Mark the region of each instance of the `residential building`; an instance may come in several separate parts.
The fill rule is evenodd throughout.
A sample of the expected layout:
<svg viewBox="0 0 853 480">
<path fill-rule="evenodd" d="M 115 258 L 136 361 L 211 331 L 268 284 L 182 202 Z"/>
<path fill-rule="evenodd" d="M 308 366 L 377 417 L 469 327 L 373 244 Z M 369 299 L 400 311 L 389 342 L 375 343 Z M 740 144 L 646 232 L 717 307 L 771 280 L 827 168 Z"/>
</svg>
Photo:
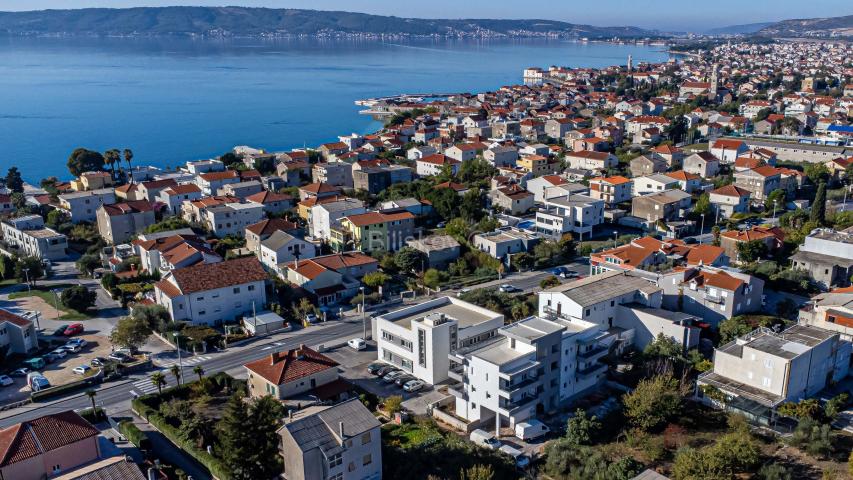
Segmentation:
<svg viewBox="0 0 853 480">
<path fill-rule="evenodd" d="M 534 207 L 534 194 L 514 184 L 488 192 L 493 207 L 500 207 L 503 211 L 512 215 L 521 215 L 526 213 Z"/>
<path fill-rule="evenodd" d="M 306 185 L 299 188 L 300 202 L 310 198 L 322 199 L 328 197 L 332 197 L 340 195 L 342 191 L 340 187 L 323 183 L 314 183 Z"/>
<path fill-rule="evenodd" d="M 545 122 L 545 134 L 550 137 L 556 140 L 561 140 L 567 133 L 573 129 L 573 122 L 569 119 L 563 118 L 561 119 L 550 119 Z"/>
<path fill-rule="evenodd" d="M 504 229 L 486 233 L 475 234 L 473 243 L 475 248 L 488 254 L 494 258 L 501 260 L 506 265 L 511 265 L 511 258 L 514 254 L 531 251 L 540 240 L 538 236 L 531 235 L 520 230 L 508 229 Z"/>
<path fill-rule="evenodd" d="M 259 222 L 266 217 L 263 206 L 255 203 L 246 203 L 230 202 L 219 205 L 212 206 L 203 210 L 200 222 L 214 235 L 219 238 L 223 238 L 230 235 L 241 236 L 245 234 L 245 229 L 249 226 Z"/>
<path fill-rule="evenodd" d="M 514 167 L 519 157 L 517 147 L 511 146 L 493 146 L 483 152 L 483 158 L 495 167 L 497 168 L 504 167 Z"/>
<path fill-rule="evenodd" d="M 586 195 L 569 195 L 561 197 L 557 197 L 546 200 L 543 207 L 536 212 L 535 225 L 536 231 L 553 239 L 558 239 L 568 233 L 576 233 L 581 240 L 585 234 L 591 234 L 594 227 L 603 223 L 605 202 Z"/>
<path fill-rule="evenodd" d="M 763 327 L 715 349 L 712 370 L 700 375 L 697 381 L 697 396 L 707 403 L 741 412 L 754 422 L 773 425 L 776 419 L 776 408 L 784 403 L 796 402 L 812 397 L 825 388 L 845 378 L 848 373 L 850 358 L 850 342 L 842 341 L 838 333 L 807 325 L 795 325 L 779 333 Z M 712 391 L 718 392 L 722 395 L 708 394 Z"/>
<path fill-rule="evenodd" d="M 646 175 L 651 175 L 657 173 L 662 173 L 667 171 L 669 167 L 666 160 L 656 154 L 650 154 L 633 158 L 630 162 L 630 172 L 633 177 L 638 177 Z"/>
<path fill-rule="evenodd" d="M 545 175 L 534 178 L 532 178 L 526 182 L 526 189 L 534 195 L 534 201 L 541 203 L 553 196 L 561 196 L 566 194 L 564 193 L 561 194 L 552 187 L 558 187 L 569 184 L 569 181 L 564 177 L 557 175 Z M 551 190 L 555 192 L 554 195 L 550 194 Z"/>
<path fill-rule="evenodd" d="M 340 221 L 340 228 L 332 227 L 330 242 L 335 251 L 346 251 L 352 248 L 364 252 L 381 251 L 392 252 L 398 250 L 406 245 L 406 241 L 414 237 L 414 215 L 407 211 L 380 212 L 370 212 L 350 215 L 343 217 Z"/>
<path fill-rule="evenodd" d="M 164 179 L 130 184 L 135 186 L 136 194 L 134 200 L 145 200 L 149 202 L 153 202 L 157 201 L 160 194 L 164 190 L 178 186 L 178 183 L 173 179 L 168 178 Z"/>
<path fill-rule="evenodd" d="M 665 174 L 651 174 L 643 176 L 635 177 L 632 182 L 633 188 L 632 192 L 633 196 L 638 196 L 661 192 L 668 190 L 678 189 L 679 185 L 678 180 L 671 177 Z"/>
<path fill-rule="evenodd" d="M 361 284 L 360 280 L 364 275 L 378 270 L 378 260 L 359 252 L 345 252 L 337 254 L 322 256 L 302 261 L 295 261 L 288 264 L 279 266 L 282 277 L 292 284 L 300 287 L 312 294 L 315 298 L 317 304 L 322 307 L 336 304 L 345 299 L 350 298 L 356 295 Z"/>
<path fill-rule="evenodd" d="M 194 175 L 197 175 L 205 173 L 214 172 L 225 171 L 226 167 L 222 161 L 215 159 L 208 159 L 210 160 L 188 161 L 186 164 L 185 170 Z"/>
<path fill-rule="evenodd" d="M 452 159 L 462 162 L 473 160 L 482 151 L 486 150 L 486 145 L 479 143 L 467 143 L 463 144 L 455 145 L 445 150 L 445 154 Z"/>
<path fill-rule="evenodd" d="M 774 252 L 779 250 L 783 245 L 785 234 L 779 227 L 769 227 L 755 226 L 745 230 L 728 230 L 720 234 L 720 245 L 725 251 L 727 256 L 736 262 L 740 262 L 739 255 L 737 246 L 742 243 L 757 241 L 763 242 L 767 247 L 768 252 Z"/>
<path fill-rule="evenodd" d="M 308 410 L 306 416 L 300 416 L 290 422 L 289 418 L 278 432 L 281 438 L 281 452 L 284 468 L 283 477 L 287 480 L 382 480 L 382 459 L 381 424 L 371 412 L 356 398 L 330 407 L 325 407 L 320 411 Z"/>
<path fill-rule="evenodd" d="M 798 250 L 791 258 L 793 268 L 807 270 L 812 277 L 822 288 L 827 289 L 838 286 L 843 287 L 850 285 L 850 270 L 853 265 L 853 229 L 849 228 L 841 231 L 837 231 L 830 229 L 816 229 L 809 234 Z"/>
<path fill-rule="evenodd" d="M 184 201 L 192 201 L 199 200 L 202 196 L 201 190 L 196 184 L 182 184 L 166 188 L 160 191 L 156 200 L 166 205 L 168 212 L 172 215 L 180 215 L 182 211 L 182 206 Z"/>
<path fill-rule="evenodd" d="M 340 227 L 340 220 L 347 216 L 365 213 L 368 211 L 364 207 L 364 202 L 354 198 L 342 197 L 336 200 L 325 203 L 316 204 L 311 207 L 308 220 L 309 232 L 312 237 L 327 241 L 331 239 L 331 227 Z"/>
<path fill-rule="evenodd" d="M 438 175 L 447 170 L 453 175 L 458 174 L 462 163 L 459 161 L 441 154 L 436 153 L 416 160 L 416 173 L 420 176 L 431 176 Z"/>
<path fill-rule="evenodd" d="M 232 183 L 229 183 L 219 188 L 216 194 L 220 196 L 228 196 L 244 200 L 249 196 L 263 192 L 264 190 L 263 184 L 258 180 L 249 180 Z"/>
<path fill-rule="evenodd" d="M 375 317 L 373 324 L 373 337 L 377 343 L 378 359 L 398 367 L 429 384 L 438 384 L 448 379 L 449 362 L 448 355 L 456 350 L 476 345 L 493 337 L 505 321 L 502 315 L 453 297 L 438 297 Z"/>
<path fill-rule="evenodd" d="M 78 179 L 72 180 L 70 183 L 71 188 L 76 191 L 98 190 L 110 187 L 113 185 L 113 180 L 110 172 L 100 171 L 91 171 L 81 173 Z"/>
<path fill-rule="evenodd" d="M 158 273 L 162 275 L 174 269 L 187 267 L 201 263 L 216 263 L 222 261 L 221 257 L 213 251 L 206 241 L 194 234 L 190 229 L 188 233 L 182 233 L 168 232 L 164 235 L 153 234 L 149 235 L 142 235 L 137 239 L 133 241 L 134 251 L 140 258 L 140 269 L 151 274 Z"/>
<path fill-rule="evenodd" d="M 74 411 L 66 411 L 47 415 L 12 425 L 0 430 L 0 478 L 11 480 L 40 480 L 57 476 L 99 459 L 102 455 L 98 441 L 99 431 Z"/>
<path fill-rule="evenodd" d="M 68 242 L 66 236 L 44 226 L 44 219 L 39 215 L 27 215 L 20 217 L 4 220 L 0 226 L 2 228 L 3 238 L 7 245 L 18 250 L 21 256 L 29 256 L 49 260 L 58 260 L 67 257 Z"/>
<path fill-rule="evenodd" d="M 9 311 L 4 309 L 0 309 L 0 351 L 4 351 L 6 356 L 13 354 L 25 355 L 38 348 L 37 332 L 33 322 Z"/>
<path fill-rule="evenodd" d="M 312 181 L 315 183 L 320 183 L 349 189 L 353 188 L 353 176 L 351 164 L 344 162 L 323 162 L 315 164 L 312 168 Z"/>
<path fill-rule="evenodd" d="M 271 218 L 262 220 L 255 224 L 250 225 L 246 228 L 244 233 L 246 240 L 246 248 L 257 255 L 260 250 L 260 242 L 264 240 L 277 231 L 282 231 L 296 235 L 301 235 L 301 230 L 298 225 L 282 218 Z"/>
<path fill-rule="evenodd" d="M 244 365 L 247 373 L 248 392 L 251 397 L 258 398 L 269 395 L 277 399 L 282 400 L 306 393 L 339 380 L 338 368 L 339 364 L 330 358 L 308 347 L 302 345 L 297 348 L 282 352 L 276 352 Z"/>
<path fill-rule="evenodd" d="M 738 157 L 746 153 L 749 149 L 747 143 L 741 140 L 731 139 L 719 139 L 711 143 L 709 141 L 709 152 L 723 164 L 733 164 Z"/>
<path fill-rule="evenodd" d="M 298 259 L 307 259 L 316 256 L 318 252 L 315 245 L 282 230 L 277 230 L 268 237 L 260 242 L 260 249 L 258 257 L 263 265 L 272 271 L 279 272 L 279 265 L 285 263 Z"/>
<path fill-rule="evenodd" d="M 668 168 L 673 169 L 680 169 L 685 156 L 683 150 L 672 145 L 667 144 L 656 147 L 653 150 L 656 155 L 662 158 L 666 161 Z"/>
<path fill-rule="evenodd" d="M 246 203 L 254 204 L 262 206 L 264 212 L 273 215 L 281 214 L 289 210 L 293 207 L 293 198 L 289 195 L 272 191 L 262 191 L 245 197 Z"/>
<path fill-rule="evenodd" d="M 588 180 L 590 189 L 589 196 L 594 199 L 603 201 L 606 208 L 612 208 L 621 203 L 630 201 L 632 197 L 633 181 L 627 178 L 620 176 L 613 176 L 609 177 L 599 177 Z"/>
<path fill-rule="evenodd" d="M 402 183 L 407 183 L 413 181 L 413 172 L 410 168 L 400 165 L 390 165 L 386 166 L 382 166 L 362 168 L 353 172 L 354 189 L 367 191 L 371 194 L 377 194 L 395 184 Z"/>
<path fill-rule="evenodd" d="M 423 253 L 426 260 L 426 268 L 446 269 L 449 264 L 457 259 L 460 255 L 460 246 L 459 242 L 449 235 L 430 235 L 432 236 L 409 240 L 407 245 Z"/>
<path fill-rule="evenodd" d="M 751 192 L 743 188 L 732 185 L 726 185 L 710 192 L 709 199 L 712 209 L 717 216 L 723 218 L 729 218 L 736 213 L 748 213 L 749 211 Z"/>
<path fill-rule="evenodd" d="M 124 243 L 156 222 L 155 213 L 151 203 L 146 200 L 138 200 L 114 204 L 102 205 L 97 212 L 97 224 L 99 233 L 108 243 L 116 245 Z"/>
<path fill-rule="evenodd" d="M 831 290 L 830 292 L 822 293 L 815 296 L 799 311 L 799 323 L 839 333 L 842 340 L 846 342 L 853 342 L 853 290 L 850 286 Z"/>
<path fill-rule="evenodd" d="M 760 311 L 762 307 L 762 300 L 764 281 L 753 276 L 733 271 L 701 265 L 664 273 L 658 277 L 658 284 L 664 291 L 663 308 L 682 311 L 702 318 L 706 322 L 715 327 L 723 320 L 739 315 Z"/>
<path fill-rule="evenodd" d="M 203 263 L 188 267 L 175 269 L 164 275 L 163 279 L 155 284 L 154 293 L 154 301 L 168 310 L 173 321 L 186 321 L 196 325 L 216 325 L 234 320 L 255 310 L 262 310 L 266 303 L 266 290 L 265 285 L 268 275 L 256 257 L 244 257 L 216 263 Z"/>
<path fill-rule="evenodd" d="M 196 183 L 206 196 L 216 195 L 219 190 L 224 186 L 231 183 L 237 183 L 241 181 L 239 172 L 235 170 L 226 170 L 224 171 L 210 171 L 212 172 L 198 174 L 196 178 Z"/>
<path fill-rule="evenodd" d="M 679 170 L 674 172 L 669 172 L 664 175 L 677 181 L 679 185 L 675 188 L 679 188 L 684 191 L 691 194 L 695 193 L 701 190 L 702 186 L 700 178 L 698 175 Z"/>
<path fill-rule="evenodd" d="M 116 203 L 116 197 L 113 187 L 103 189 L 79 192 L 59 194 L 59 206 L 66 211 L 71 219 L 72 223 L 91 222 L 95 222 L 97 218 L 97 211 L 100 206 L 104 204 L 112 204 Z"/>
<path fill-rule="evenodd" d="M 770 194 L 775 190 L 783 188 L 781 173 L 776 167 L 767 165 L 747 170 L 734 172 L 734 185 L 751 192 L 751 198 L 755 201 L 764 202 Z"/>
<path fill-rule="evenodd" d="M 692 198 L 689 194 L 680 190 L 669 190 L 661 192 L 632 198 L 632 215 L 642 219 L 650 223 L 654 223 L 660 220 L 667 221 L 681 219 L 691 206 Z"/>
<path fill-rule="evenodd" d="M 683 162 L 683 167 L 684 171 L 690 173 L 698 175 L 703 178 L 707 179 L 715 176 L 719 173 L 720 167 L 720 163 L 718 159 L 709 152 L 705 151 L 692 154 L 686 157 Z"/>
<path fill-rule="evenodd" d="M 598 172 L 604 172 L 610 168 L 615 168 L 619 164 L 618 159 L 615 155 L 606 152 L 586 151 L 582 151 L 570 152 L 566 153 L 565 158 L 569 163 L 570 168 Z"/>
</svg>

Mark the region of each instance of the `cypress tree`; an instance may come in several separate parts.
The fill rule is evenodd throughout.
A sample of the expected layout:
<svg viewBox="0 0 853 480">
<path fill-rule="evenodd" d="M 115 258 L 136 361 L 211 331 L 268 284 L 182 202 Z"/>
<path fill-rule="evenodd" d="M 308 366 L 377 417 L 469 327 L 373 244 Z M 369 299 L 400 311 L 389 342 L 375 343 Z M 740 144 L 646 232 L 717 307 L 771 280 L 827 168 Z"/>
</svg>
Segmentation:
<svg viewBox="0 0 853 480">
<path fill-rule="evenodd" d="M 815 222 L 821 225 L 825 225 L 826 207 L 826 182 L 820 182 L 810 213 L 810 221 Z"/>
</svg>

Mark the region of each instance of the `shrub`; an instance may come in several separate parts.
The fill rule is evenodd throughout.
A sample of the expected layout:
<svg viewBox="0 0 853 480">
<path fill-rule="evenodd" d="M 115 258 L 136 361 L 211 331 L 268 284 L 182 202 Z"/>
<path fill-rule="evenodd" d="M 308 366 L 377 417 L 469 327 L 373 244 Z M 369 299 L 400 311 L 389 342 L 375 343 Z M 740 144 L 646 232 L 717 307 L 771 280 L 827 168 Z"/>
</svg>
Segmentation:
<svg viewBox="0 0 853 480">
<path fill-rule="evenodd" d="M 388 397 L 384 400 L 384 410 L 390 414 L 393 414 L 402 411 L 402 403 L 403 399 L 402 396 L 395 395 Z"/>
<path fill-rule="evenodd" d="M 150 440 L 146 433 L 142 432 L 133 422 L 125 420 L 119 423 L 118 428 L 119 432 L 132 443 L 143 450 L 151 449 Z"/>
</svg>

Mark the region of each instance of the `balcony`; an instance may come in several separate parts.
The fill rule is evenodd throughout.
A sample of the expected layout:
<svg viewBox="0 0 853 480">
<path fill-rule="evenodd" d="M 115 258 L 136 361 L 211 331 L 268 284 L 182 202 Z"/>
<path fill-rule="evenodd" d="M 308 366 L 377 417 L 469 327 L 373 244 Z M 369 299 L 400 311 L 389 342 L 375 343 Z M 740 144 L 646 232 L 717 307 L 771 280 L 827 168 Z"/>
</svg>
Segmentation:
<svg viewBox="0 0 853 480">
<path fill-rule="evenodd" d="M 722 297 L 706 293 L 702 296 L 706 301 L 719 304 L 723 304 L 725 300 Z"/>
<path fill-rule="evenodd" d="M 460 366 L 456 367 L 451 367 L 448 371 L 448 377 L 456 381 L 461 383 L 465 381 L 464 368 L 465 367 Z"/>
<path fill-rule="evenodd" d="M 501 402 L 499 409 L 504 411 L 508 415 L 512 415 L 520 410 L 533 406 L 538 399 L 538 397 L 533 395 L 526 394 L 513 401 L 505 401 Z"/>
<path fill-rule="evenodd" d="M 463 400 L 467 400 L 468 396 L 464 388 L 464 384 L 460 383 L 455 383 L 448 385 L 447 389 L 447 393 L 455 397 Z"/>
<path fill-rule="evenodd" d="M 579 352 L 577 356 L 581 359 L 588 359 L 593 358 L 598 355 L 607 352 L 608 349 L 604 346 L 599 344 L 587 351 Z"/>
<path fill-rule="evenodd" d="M 520 390 L 534 385 L 539 382 L 539 377 L 528 377 L 518 382 L 511 383 L 504 381 L 499 382 L 499 390 L 511 394 L 516 392 Z"/>
<path fill-rule="evenodd" d="M 579 378 L 585 378 L 598 373 L 606 369 L 607 365 L 597 362 L 583 369 L 578 369 L 576 372 L 576 376 Z"/>
</svg>

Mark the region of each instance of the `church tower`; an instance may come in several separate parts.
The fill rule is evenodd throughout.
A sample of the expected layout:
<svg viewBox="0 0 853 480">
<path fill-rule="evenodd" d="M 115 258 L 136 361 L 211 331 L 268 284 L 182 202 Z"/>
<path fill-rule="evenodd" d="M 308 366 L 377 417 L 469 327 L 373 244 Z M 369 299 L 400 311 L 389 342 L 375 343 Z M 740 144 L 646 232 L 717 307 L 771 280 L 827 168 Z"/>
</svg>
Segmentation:
<svg viewBox="0 0 853 480">
<path fill-rule="evenodd" d="M 631 72 L 633 69 L 633 58 L 631 54 L 628 55 L 627 64 L 627 68 L 628 72 Z"/>
<path fill-rule="evenodd" d="M 718 75 L 719 66 L 715 63 L 712 68 L 712 71 L 710 81 L 710 94 L 715 100 L 718 93 L 719 80 Z"/>
</svg>

